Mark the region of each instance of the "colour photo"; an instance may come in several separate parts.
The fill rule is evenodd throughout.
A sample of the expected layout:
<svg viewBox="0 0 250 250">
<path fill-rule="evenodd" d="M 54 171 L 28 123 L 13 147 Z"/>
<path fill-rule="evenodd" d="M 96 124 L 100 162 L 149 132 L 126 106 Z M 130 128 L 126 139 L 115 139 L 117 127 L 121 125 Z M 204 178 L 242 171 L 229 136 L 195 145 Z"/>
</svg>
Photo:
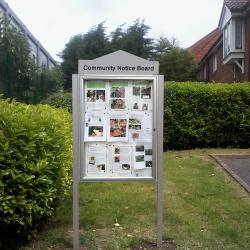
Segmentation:
<svg viewBox="0 0 250 250">
<path fill-rule="evenodd" d="M 102 137 L 103 135 L 103 126 L 89 126 L 89 130 L 88 135 L 90 137 Z"/>
<path fill-rule="evenodd" d="M 87 90 L 87 102 L 95 102 L 96 100 L 96 91 L 94 90 Z"/>
<path fill-rule="evenodd" d="M 105 164 L 99 164 L 96 166 L 98 170 L 106 171 L 105 170 Z"/>
<path fill-rule="evenodd" d="M 152 161 L 146 161 L 145 163 L 145 167 L 150 167 L 151 169 L 152 165 Z"/>
<path fill-rule="evenodd" d="M 95 163 L 95 157 L 91 156 L 90 158 L 89 156 L 89 164 L 94 165 Z"/>
<path fill-rule="evenodd" d="M 96 90 L 96 100 L 97 100 L 105 102 L 105 90 Z"/>
<path fill-rule="evenodd" d="M 152 155 L 152 149 L 145 149 L 145 155 Z"/>
<path fill-rule="evenodd" d="M 110 136 L 113 137 L 126 137 L 126 133 L 127 119 L 110 119 Z"/>
<path fill-rule="evenodd" d="M 141 92 L 141 98 L 144 99 L 151 99 L 151 87 L 142 87 Z"/>
<path fill-rule="evenodd" d="M 140 96 L 140 87 L 133 87 L 133 95 L 136 96 Z"/>
<path fill-rule="evenodd" d="M 144 152 L 144 145 L 137 145 L 136 148 L 136 152 Z"/>
<path fill-rule="evenodd" d="M 143 162 L 144 160 L 144 155 L 137 155 L 136 157 L 135 155 L 136 162 Z"/>
<path fill-rule="evenodd" d="M 115 155 L 116 154 L 120 154 L 120 147 L 118 146 L 116 146 L 114 150 Z"/>
<path fill-rule="evenodd" d="M 122 170 L 130 170 L 130 164 L 122 164 Z"/>
<path fill-rule="evenodd" d="M 124 109 L 126 108 L 125 101 L 124 99 L 114 99 L 110 100 L 110 105 L 111 109 Z"/>
<path fill-rule="evenodd" d="M 125 88 L 123 87 L 113 87 L 111 88 L 110 97 L 113 98 L 125 98 Z"/>
</svg>

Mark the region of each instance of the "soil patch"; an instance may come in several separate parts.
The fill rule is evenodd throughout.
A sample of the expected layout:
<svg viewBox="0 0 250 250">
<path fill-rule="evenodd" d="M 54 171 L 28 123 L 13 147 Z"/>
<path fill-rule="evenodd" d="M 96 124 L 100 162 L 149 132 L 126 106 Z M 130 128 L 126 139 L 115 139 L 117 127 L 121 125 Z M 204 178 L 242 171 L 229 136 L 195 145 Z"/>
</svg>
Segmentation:
<svg viewBox="0 0 250 250">
<path fill-rule="evenodd" d="M 151 242 L 147 241 L 142 241 L 139 245 L 132 249 L 135 250 L 154 250 L 158 249 L 159 250 L 159 249 L 166 250 L 175 250 L 177 249 L 175 244 L 173 242 L 166 240 L 168 241 L 163 241 L 162 243 L 162 247 L 158 248 L 157 247 L 156 243 Z"/>
</svg>

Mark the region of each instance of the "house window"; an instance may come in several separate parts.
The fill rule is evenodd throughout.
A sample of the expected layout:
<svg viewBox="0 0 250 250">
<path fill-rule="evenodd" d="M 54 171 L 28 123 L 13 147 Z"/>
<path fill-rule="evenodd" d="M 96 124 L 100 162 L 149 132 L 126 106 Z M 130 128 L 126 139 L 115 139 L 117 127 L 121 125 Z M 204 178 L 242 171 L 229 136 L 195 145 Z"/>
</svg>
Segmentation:
<svg viewBox="0 0 250 250">
<path fill-rule="evenodd" d="M 212 58 L 212 61 L 213 71 L 214 73 L 217 69 L 217 56 L 215 53 Z"/>
<path fill-rule="evenodd" d="M 243 47 L 243 21 L 240 19 L 235 19 L 235 49 L 242 49 Z"/>
<path fill-rule="evenodd" d="M 242 52 L 243 48 L 244 44 L 243 45 L 243 40 L 244 34 L 243 36 L 244 30 L 244 28 L 243 19 L 239 18 L 232 18 L 225 27 L 223 31 L 223 46 L 224 58 L 230 54 L 232 52 L 238 52 L 240 49 Z"/>
</svg>

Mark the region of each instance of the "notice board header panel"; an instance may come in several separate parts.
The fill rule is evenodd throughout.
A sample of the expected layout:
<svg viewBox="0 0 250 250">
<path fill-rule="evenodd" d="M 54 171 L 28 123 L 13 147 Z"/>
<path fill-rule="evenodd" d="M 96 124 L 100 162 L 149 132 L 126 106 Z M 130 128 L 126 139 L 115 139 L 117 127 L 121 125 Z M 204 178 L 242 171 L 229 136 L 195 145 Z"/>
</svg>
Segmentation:
<svg viewBox="0 0 250 250">
<path fill-rule="evenodd" d="M 78 60 L 78 74 L 98 74 L 127 75 L 159 75 L 159 62 L 155 61 L 150 61 L 131 54 L 121 50 L 114 52 L 98 58 L 91 60 Z"/>
</svg>

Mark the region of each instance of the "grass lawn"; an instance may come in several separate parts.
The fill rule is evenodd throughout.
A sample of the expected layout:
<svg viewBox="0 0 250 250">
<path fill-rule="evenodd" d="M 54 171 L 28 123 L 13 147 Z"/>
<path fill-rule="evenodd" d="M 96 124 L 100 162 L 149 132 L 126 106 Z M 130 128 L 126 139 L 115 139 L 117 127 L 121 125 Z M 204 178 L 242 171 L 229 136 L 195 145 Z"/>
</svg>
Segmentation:
<svg viewBox="0 0 250 250">
<path fill-rule="evenodd" d="M 209 150 L 177 151 L 164 153 L 164 240 L 171 240 L 180 249 L 202 249 L 221 250 L 225 249 L 250 250 L 250 196 L 216 164 L 214 160 L 209 158 L 208 153 L 250 153 L 250 150 L 223 149 Z M 152 182 L 142 183 L 143 182 L 115 183 L 80 183 L 80 227 L 81 233 L 80 237 L 82 248 L 90 250 L 99 249 L 132 249 L 139 244 L 141 240 L 156 241 L 155 211 L 156 195 L 156 184 Z M 37 240 L 33 241 L 21 250 L 36 249 L 70 249 L 72 245 L 72 200 L 70 196 L 58 210 L 47 229 L 42 231 Z M 113 226 L 116 222 L 120 226 Z"/>
</svg>

